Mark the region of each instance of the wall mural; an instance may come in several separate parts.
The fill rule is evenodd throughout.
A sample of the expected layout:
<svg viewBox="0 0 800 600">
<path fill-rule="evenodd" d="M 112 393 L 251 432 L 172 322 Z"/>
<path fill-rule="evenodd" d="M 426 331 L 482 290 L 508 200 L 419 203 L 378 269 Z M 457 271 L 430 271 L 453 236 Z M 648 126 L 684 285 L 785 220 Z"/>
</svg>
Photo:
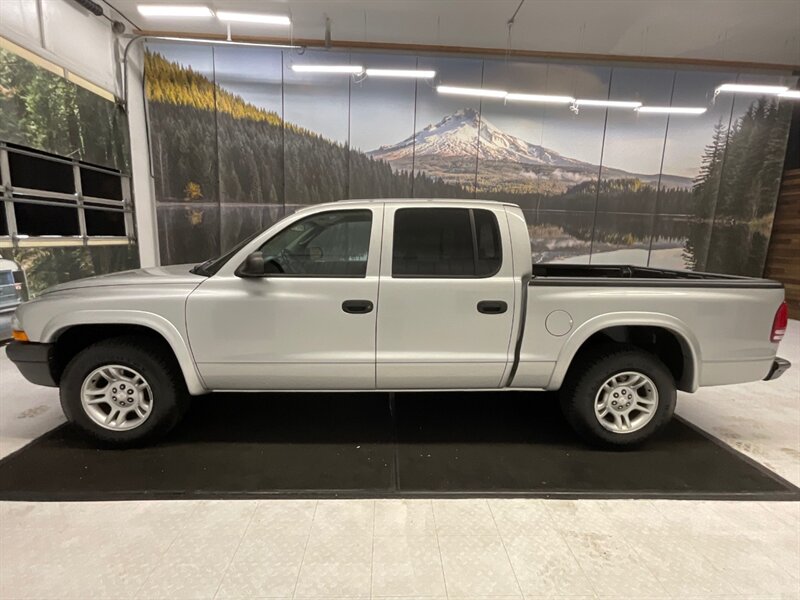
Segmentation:
<svg viewBox="0 0 800 600">
<path fill-rule="evenodd" d="M 127 123 L 123 112 L 113 103 L 0 47 L 0 139 L 9 142 L 129 172 L 129 149 Z M 74 279 L 137 267 L 139 263 L 136 244 L 114 246 L 70 247 L 1 248 L 0 257 L 18 262 L 26 273 L 29 292 L 33 295 L 49 286 Z"/>
<path fill-rule="evenodd" d="M 774 96 L 713 94 L 718 85 L 738 81 L 795 86 L 796 78 L 720 72 L 599 66 L 512 60 L 306 50 L 302 53 L 268 48 L 151 43 L 146 55 L 146 81 L 163 263 L 199 261 L 224 251 L 250 233 L 265 228 L 301 205 L 351 198 L 428 197 L 474 197 L 518 203 L 527 214 L 534 262 L 623 263 L 751 275 L 762 274 L 784 157 L 792 103 Z M 575 112 L 569 106 L 441 94 L 435 85 L 443 85 L 614 100 L 633 100 L 656 106 L 703 106 L 709 109 L 701 115 L 639 113 L 631 109 L 581 106 Z M 297 72 L 292 66 L 347 64 L 437 71 L 436 81 Z"/>
</svg>

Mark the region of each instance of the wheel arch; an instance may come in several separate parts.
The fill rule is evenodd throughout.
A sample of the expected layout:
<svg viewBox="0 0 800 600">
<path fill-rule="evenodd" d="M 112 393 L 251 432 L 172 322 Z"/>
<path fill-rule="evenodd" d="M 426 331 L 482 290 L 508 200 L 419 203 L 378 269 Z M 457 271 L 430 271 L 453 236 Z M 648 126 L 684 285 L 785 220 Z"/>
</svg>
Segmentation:
<svg viewBox="0 0 800 600">
<path fill-rule="evenodd" d="M 142 311 L 86 310 L 60 315 L 51 320 L 42 331 L 41 342 L 55 343 L 56 361 L 56 368 L 59 374 L 74 353 L 96 341 L 133 333 L 153 336 L 167 345 L 176 359 L 190 394 L 199 395 L 208 392 L 195 366 L 188 344 L 175 326 L 162 316 Z M 59 361 L 59 346 L 60 342 L 62 355 Z"/>
<path fill-rule="evenodd" d="M 655 354 L 666 364 L 675 378 L 677 388 L 682 391 L 693 392 L 698 388 L 701 361 L 700 348 L 698 341 L 686 324 L 672 315 L 656 313 L 609 313 L 586 321 L 576 329 L 562 347 L 547 389 L 558 389 L 562 386 L 569 370 L 579 356 L 599 344 L 613 341 L 631 344 Z M 681 353 L 679 357 L 673 356 L 677 352 Z"/>
</svg>

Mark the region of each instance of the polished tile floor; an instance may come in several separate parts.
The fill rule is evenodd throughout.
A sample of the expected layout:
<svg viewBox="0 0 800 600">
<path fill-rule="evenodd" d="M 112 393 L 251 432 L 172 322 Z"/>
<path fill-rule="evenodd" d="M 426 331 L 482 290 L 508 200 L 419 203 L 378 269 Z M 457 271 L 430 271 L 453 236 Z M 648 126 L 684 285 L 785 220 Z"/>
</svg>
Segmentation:
<svg viewBox="0 0 800 600">
<path fill-rule="evenodd" d="M 0 503 L 0 598 L 236 598 L 614 598 L 707 598 L 800 599 L 800 502 L 699 502 L 695 501 L 470 499 L 388 500 L 268 500 L 64 503 Z M 793 321 L 780 353 L 797 365 L 778 381 L 711 389 L 679 398 L 678 413 L 800 486 L 800 323 Z M 27 385 L 4 357 L 0 361 L 0 455 L 6 455 L 62 421 L 55 390 Z"/>
</svg>

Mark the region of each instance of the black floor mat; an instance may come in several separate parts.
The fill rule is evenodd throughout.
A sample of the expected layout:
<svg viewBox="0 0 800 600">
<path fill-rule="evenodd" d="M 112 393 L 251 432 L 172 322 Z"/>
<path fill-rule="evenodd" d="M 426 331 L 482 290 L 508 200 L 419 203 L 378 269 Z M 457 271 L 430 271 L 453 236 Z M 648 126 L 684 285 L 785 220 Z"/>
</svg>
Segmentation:
<svg viewBox="0 0 800 600">
<path fill-rule="evenodd" d="M 323 497 L 464 496 L 597 497 L 620 498 L 800 499 L 800 489 L 677 418 L 655 439 L 637 451 L 601 451 L 582 444 L 563 421 L 553 395 L 518 393 L 404 393 L 391 400 L 388 394 L 297 394 L 221 394 L 195 399 L 185 421 L 161 443 L 145 448 L 121 450 L 100 449 L 73 427 L 65 425 L 45 435 L 0 462 L 0 500 L 86 500 L 168 498 Z"/>
</svg>

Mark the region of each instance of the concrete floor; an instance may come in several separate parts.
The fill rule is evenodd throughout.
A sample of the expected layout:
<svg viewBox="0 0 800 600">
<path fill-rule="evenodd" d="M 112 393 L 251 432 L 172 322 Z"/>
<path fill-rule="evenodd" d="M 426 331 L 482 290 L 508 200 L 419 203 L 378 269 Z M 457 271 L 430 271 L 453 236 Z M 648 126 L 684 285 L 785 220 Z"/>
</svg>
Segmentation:
<svg viewBox="0 0 800 600">
<path fill-rule="evenodd" d="M 0 503 L 0 598 L 494 598 L 800 598 L 800 502 L 720 502 L 628 500 L 523 500 L 519 499 L 391 500 L 267 500 L 63 503 Z M 780 353 L 796 366 L 779 380 L 703 390 L 693 395 L 679 395 L 679 414 L 800 486 L 800 323 L 792 320 Z M 28 385 L 3 355 L 0 361 L 0 455 L 4 456 L 63 421 L 55 390 Z"/>
</svg>

